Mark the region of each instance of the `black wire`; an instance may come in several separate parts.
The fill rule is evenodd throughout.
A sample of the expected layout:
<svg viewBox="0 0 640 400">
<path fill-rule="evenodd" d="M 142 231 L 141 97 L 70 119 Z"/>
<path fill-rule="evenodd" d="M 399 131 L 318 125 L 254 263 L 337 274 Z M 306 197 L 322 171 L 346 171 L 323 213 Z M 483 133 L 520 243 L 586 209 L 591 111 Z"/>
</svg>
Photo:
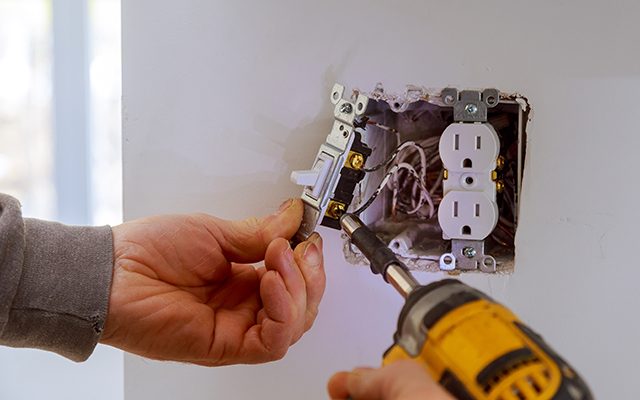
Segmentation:
<svg viewBox="0 0 640 400">
<path fill-rule="evenodd" d="M 370 168 L 363 168 L 363 171 L 367 173 L 374 172 L 378 170 L 383 167 L 390 165 L 396 158 L 400 151 L 404 150 L 407 147 L 402 147 L 409 143 L 410 143 L 422 149 L 423 151 L 427 149 L 414 141 L 408 141 L 400 144 L 388 157 L 388 158 L 381 163 L 374 166 Z"/>
<path fill-rule="evenodd" d="M 374 201 L 383 190 L 386 183 L 387 178 L 391 176 L 396 170 L 390 170 L 383 178 L 381 182 L 377 188 L 367 201 L 363 205 L 352 213 L 357 216 L 366 210 Z"/>
<path fill-rule="evenodd" d="M 398 170 L 397 166 L 394 166 L 387 172 L 379 184 L 377 188 L 371 196 L 363 205 L 353 212 L 354 215 L 359 215 L 363 212 L 370 206 L 383 190 L 387 183 L 389 178 Z M 428 191 L 421 180 L 417 172 L 410 170 L 406 170 L 413 178 L 417 180 L 420 187 L 423 191 L 428 193 Z"/>
</svg>

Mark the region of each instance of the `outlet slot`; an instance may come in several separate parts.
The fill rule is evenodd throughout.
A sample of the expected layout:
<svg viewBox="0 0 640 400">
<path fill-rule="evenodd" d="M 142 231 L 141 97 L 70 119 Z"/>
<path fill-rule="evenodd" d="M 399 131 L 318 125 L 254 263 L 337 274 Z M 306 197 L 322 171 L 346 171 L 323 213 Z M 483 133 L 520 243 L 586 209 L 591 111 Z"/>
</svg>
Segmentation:
<svg viewBox="0 0 640 400">
<path fill-rule="evenodd" d="M 471 235 L 471 227 L 469 226 L 463 226 L 461 232 L 462 235 L 466 235 L 467 236 Z"/>
<path fill-rule="evenodd" d="M 477 218 L 480 217 L 480 211 L 481 207 L 480 204 L 476 203 L 475 206 L 474 218 L 475 217 Z"/>
<path fill-rule="evenodd" d="M 459 150 L 460 139 L 460 135 L 459 134 L 455 134 L 454 137 L 454 150 L 457 151 Z"/>
<path fill-rule="evenodd" d="M 476 136 L 476 150 L 481 150 L 481 145 L 482 137 L 480 136 Z"/>
<path fill-rule="evenodd" d="M 453 204 L 453 217 L 456 218 L 458 217 L 458 210 L 459 204 L 456 200 Z"/>
<path fill-rule="evenodd" d="M 462 167 L 465 168 L 473 168 L 473 163 L 471 159 L 467 158 L 463 160 Z"/>
</svg>

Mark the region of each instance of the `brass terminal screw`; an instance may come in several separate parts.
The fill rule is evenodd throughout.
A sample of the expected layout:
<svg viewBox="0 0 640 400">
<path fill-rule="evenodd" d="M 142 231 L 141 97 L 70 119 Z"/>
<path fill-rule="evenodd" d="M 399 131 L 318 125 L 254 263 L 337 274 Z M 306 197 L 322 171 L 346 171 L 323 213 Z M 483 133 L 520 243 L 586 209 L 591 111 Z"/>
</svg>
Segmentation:
<svg viewBox="0 0 640 400">
<path fill-rule="evenodd" d="M 443 179 L 446 180 L 448 179 L 448 171 L 449 170 L 445 169 L 443 171 Z"/>
<path fill-rule="evenodd" d="M 344 204 L 338 202 L 332 201 L 331 201 L 327 209 L 326 215 L 334 219 L 338 219 L 346 212 L 346 208 Z"/>
<path fill-rule="evenodd" d="M 356 170 L 360 170 L 364 165 L 365 161 L 363 155 L 359 153 L 353 152 L 350 153 L 348 160 L 348 166 L 353 169 Z"/>
<path fill-rule="evenodd" d="M 491 174 L 491 178 L 493 182 L 497 181 L 498 177 L 498 174 L 496 170 L 493 170 Z"/>
<path fill-rule="evenodd" d="M 505 165 L 505 160 L 504 156 L 499 156 L 496 161 L 496 168 L 499 170 L 503 169 Z"/>
<path fill-rule="evenodd" d="M 504 190 L 505 186 L 503 181 L 496 181 L 496 190 L 498 193 L 502 193 Z"/>
</svg>

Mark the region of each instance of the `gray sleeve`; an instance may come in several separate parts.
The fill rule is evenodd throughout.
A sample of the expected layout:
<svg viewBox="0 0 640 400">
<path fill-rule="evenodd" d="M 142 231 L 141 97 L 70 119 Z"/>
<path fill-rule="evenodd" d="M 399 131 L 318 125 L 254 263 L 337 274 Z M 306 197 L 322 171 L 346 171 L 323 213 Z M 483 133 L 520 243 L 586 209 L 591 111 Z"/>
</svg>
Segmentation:
<svg viewBox="0 0 640 400">
<path fill-rule="evenodd" d="M 52 351 L 75 361 L 84 361 L 90 356 L 100 337 L 107 316 L 113 261 L 113 241 L 110 227 L 77 227 L 31 219 L 22 219 L 19 201 L 9 196 L 0 194 L 0 345 L 35 348 Z"/>
</svg>

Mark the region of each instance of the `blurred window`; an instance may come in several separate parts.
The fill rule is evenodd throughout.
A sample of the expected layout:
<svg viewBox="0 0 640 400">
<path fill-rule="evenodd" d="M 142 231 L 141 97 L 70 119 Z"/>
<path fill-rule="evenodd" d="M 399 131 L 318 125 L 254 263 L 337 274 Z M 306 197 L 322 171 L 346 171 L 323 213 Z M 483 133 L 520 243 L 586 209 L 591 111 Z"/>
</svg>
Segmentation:
<svg viewBox="0 0 640 400">
<path fill-rule="evenodd" d="M 53 183 L 53 154 L 51 89 L 52 85 L 52 60 L 51 14 L 49 2 L 44 0 L 0 0 L 0 191 L 13 195 L 21 200 L 25 214 L 49 219 L 56 217 L 55 190 Z"/>
<path fill-rule="evenodd" d="M 91 195 L 92 203 L 90 209 L 93 224 L 114 224 L 122 221 L 122 175 L 121 134 L 121 34 L 120 16 L 120 0 L 91 0 L 89 4 L 90 30 L 90 91 L 91 111 L 90 136 L 91 150 L 90 167 Z"/>
<path fill-rule="evenodd" d="M 21 201 L 25 216 L 83 224 L 117 224 L 122 220 L 121 143 L 120 101 L 121 97 L 120 0 L 0 0 L 0 192 L 13 195 Z M 99 346 L 86 363 L 76 364 L 54 354 L 35 350 L 0 348 L 0 399 L 24 400 L 35 399 L 61 400 L 72 399 L 116 400 L 124 398 L 123 356 L 121 351 L 105 346 Z"/>
<path fill-rule="evenodd" d="M 54 0 L 60 4 L 53 4 L 51 0 L 0 0 L 0 191 L 17 197 L 22 203 L 25 216 L 84 224 L 116 224 L 122 220 L 121 117 L 121 57 L 120 0 Z M 54 93 L 54 88 L 66 88 L 70 85 L 60 73 L 54 74 L 54 66 L 71 76 L 86 74 L 87 80 L 79 79 L 68 93 Z M 70 124 L 56 124 L 56 112 L 65 113 L 57 120 L 85 121 L 78 133 L 66 128 Z M 76 31 L 63 30 L 70 25 L 76 25 L 86 36 L 80 40 L 73 35 Z M 61 209 L 87 211 L 65 221 L 66 214 Z M 76 182 L 78 169 L 84 170 L 87 182 Z M 53 7 L 64 3 L 63 8 L 57 12 Z M 75 18 L 70 21 L 53 19 Z M 75 46 L 77 41 L 87 46 Z M 77 91 L 87 96 L 76 96 Z M 63 27 L 62 33 L 55 27 Z M 78 88 L 77 82 L 85 86 Z"/>
</svg>

